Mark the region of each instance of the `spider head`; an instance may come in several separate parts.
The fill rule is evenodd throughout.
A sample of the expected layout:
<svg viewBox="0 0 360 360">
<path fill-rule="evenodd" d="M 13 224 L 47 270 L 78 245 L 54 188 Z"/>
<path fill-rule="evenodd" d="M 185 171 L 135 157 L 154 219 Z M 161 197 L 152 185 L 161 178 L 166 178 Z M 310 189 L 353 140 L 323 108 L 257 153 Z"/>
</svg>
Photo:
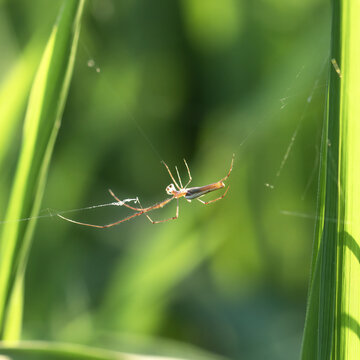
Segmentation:
<svg viewBox="0 0 360 360">
<path fill-rule="evenodd" d="M 173 195 L 173 192 L 177 190 L 176 189 L 174 185 L 174 184 L 171 183 L 171 184 L 166 187 L 166 193 L 169 195 Z"/>
</svg>

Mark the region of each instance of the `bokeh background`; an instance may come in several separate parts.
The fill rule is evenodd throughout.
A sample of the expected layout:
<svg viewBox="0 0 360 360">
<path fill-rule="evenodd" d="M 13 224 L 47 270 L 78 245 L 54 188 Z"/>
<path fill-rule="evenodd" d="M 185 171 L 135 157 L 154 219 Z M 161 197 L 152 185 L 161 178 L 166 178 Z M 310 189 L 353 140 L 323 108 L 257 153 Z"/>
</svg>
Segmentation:
<svg viewBox="0 0 360 360">
<path fill-rule="evenodd" d="M 236 0 L 122 0 L 89 0 L 85 11 L 73 79 L 48 179 L 41 215 L 113 202 L 106 189 L 110 188 L 121 198 L 140 197 L 143 206 L 151 205 L 166 198 L 165 187 L 171 182 L 161 160 L 173 168 L 177 165 L 185 182 L 187 174 L 182 161 L 185 157 L 192 171 L 193 187 L 210 183 L 225 177 L 235 152 L 234 170 L 228 181 L 231 190 L 223 200 L 207 206 L 197 202 L 180 201 L 179 220 L 153 225 L 142 216 L 110 229 L 101 230 L 79 226 L 49 216 L 39 219 L 27 272 L 23 339 L 40 339 L 94 345 L 121 351 L 178 356 L 197 359 L 298 359 L 305 315 L 317 192 L 317 175 L 329 57 L 330 9 L 328 1 Z M 34 68 L 60 8 L 62 1 L 32 0 L 2 0 L 0 7 L 0 84 L 22 53 L 31 52 L 27 65 Z M 68 213 L 70 218 L 97 224 L 109 223 L 132 213 L 120 207 L 107 207 Z M 8 166 L 2 175 L 1 215 L 4 208 L 16 162 L 21 133 L 20 125 L 13 139 L 13 151 L 8 157 Z M 175 202 L 160 211 L 153 212 L 153 218 L 159 220 L 175 215 Z M 24 92 L 28 89 L 30 78 L 24 80 Z M 24 103 L 19 109 L 19 119 L 25 111 Z"/>
</svg>

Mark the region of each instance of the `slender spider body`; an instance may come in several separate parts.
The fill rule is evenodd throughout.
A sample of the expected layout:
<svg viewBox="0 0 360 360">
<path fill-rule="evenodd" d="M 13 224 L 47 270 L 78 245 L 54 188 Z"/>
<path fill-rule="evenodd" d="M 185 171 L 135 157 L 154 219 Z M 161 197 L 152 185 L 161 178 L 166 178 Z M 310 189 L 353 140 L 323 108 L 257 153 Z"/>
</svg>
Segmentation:
<svg viewBox="0 0 360 360">
<path fill-rule="evenodd" d="M 197 199 L 202 196 L 208 193 L 225 187 L 224 181 L 220 181 L 215 183 L 199 187 L 193 187 L 186 189 L 185 199 L 190 200 Z"/>
<path fill-rule="evenodd" d="M 166 187 L 166 193 L 172 196 L 164 200 L 151 206 L 143 208 L 138 200 L 140 207 L 136 207 L 129 205 L 125 202 L 121 201 L 109 188 L 110 195 L 118 202 L 122 205 L 136 212 L 129 216 L 116 222 L 104 225 L 97 225 L 79 222 L 74 220 L 69 219 L 59 214 L 57 215 L 63 219 L 70 222 L 81 225 L 99 228 L 108 228 L 129 220 L 133 218 L 144 214 L 149 220 L 151 223 L 155 224 L 177 219 L 179 215 L 179 200 L 182 196 L 189 202 L 195 199 L 206 205 L 222 199 L 226 196 L 229 187 L 227 187 L 224 193 L 220 197 L 206 202 L 199 198 L 210 192 L 221 189 L 225 187 L 225 182 L 230 175 L 233 167 L 234 155 L 233 155 L 229 171 L 226 176 L 219 181 L 208 185 L 197 187 L 188 187 L 192 180 L 191 174 L 187 163 L 184 158 L 184 162 L 188 173 L 189 179 L 186 185 L 183 186 L 177 167 L 175 167 L 179 182 L 177 183 L 166 163 L 162 162 L 166 168 L 173 182 Z M 151 211 L 162 208 L 175 199 L 177 200 L 176 213 L 173 217 L 157 221 L 152 220 L 148 214 Z"/>
</svg>

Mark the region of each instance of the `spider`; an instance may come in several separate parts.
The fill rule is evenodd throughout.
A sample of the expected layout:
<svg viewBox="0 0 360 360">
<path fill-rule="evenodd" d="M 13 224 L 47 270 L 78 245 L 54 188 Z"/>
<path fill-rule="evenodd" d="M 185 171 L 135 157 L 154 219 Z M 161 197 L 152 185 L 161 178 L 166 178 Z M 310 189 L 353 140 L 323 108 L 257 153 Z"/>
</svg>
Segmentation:
<svg viewBox="0 0 360 360">
<path fill-rule="evenodd" d="M 234 157 L 234 153 L 233 155 L 230 168 L 226 176 L 217 182 L 208 185 L 197 187 L 188 187 L 192 180 L 192 177 L 186 160 L 184 158 L 184 163 L 188 173 L 189 179 L 186 185 L 183 187 L 178 169 L 175 165 L 176 172 L 178 177 L 179 182 L 178 184 L 166 163 L 163 160 L 162 162 L 169 174 L 173 182 L 166 187 L 166 193 L 172 196 L 164 200 L 151 206 L 143 208 L 138 198 L 135 201 L 139 203 L 140 207 L 134 207 L 129 205 L 125 202 L 120 200 L 113 192 L 110 188 L 109 191 L 110 195 L 119 203 L 132 210 L 137 212 L 127 217 L 112 223 L 104 225 L 97 225 L 75 221 L 58 214 L 59 217 L 65 220 L 76 224 L 98 228 L 108 228 L 129 220 L 143 214 L 148 218 L 151 223 L 155 224 L 177 219 L 179 216 L 179 200 L 182 196 L 189 202 L 195 199 L 206 205 L 215 202 L 224 198 L 228 192 L 229 186 L 226 189 L 222 196 L 209 201 L 204 201 L 199 198 L 210 192 L 221 189 L 225 187 L 224 181 L 226 181 L 230 175 L 233 167 Z M 152 220 L 148 214 L 151 211 L 162 208 L 175 199 L 177 200 L 176 215 L 166 219 L 156 221 Z"/>
</svg>

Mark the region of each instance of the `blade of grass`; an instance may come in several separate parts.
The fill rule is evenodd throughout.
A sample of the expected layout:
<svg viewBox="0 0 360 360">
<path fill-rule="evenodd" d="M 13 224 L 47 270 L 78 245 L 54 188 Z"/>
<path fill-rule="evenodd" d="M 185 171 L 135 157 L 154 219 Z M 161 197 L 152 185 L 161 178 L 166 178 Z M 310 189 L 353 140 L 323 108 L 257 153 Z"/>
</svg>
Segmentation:
<svg viewBox="0 0 360 360">
<path fill-rule="evenodd" d="M 360 13 L 360 3 L 349 0 L 340 2 L 333 0 L 332 42 L 331 59 L 333 65 L 330 69 L 330 82 L 328 98 L 328 109 L 326 130 L 324 132 L 326 146 L 323 146 L 323 158 L 327 164 L 320 170 L 327 175 L 321 179 L 319 191 L 320 197 L 319 218 L 323 219 L 316 234 L 313 258 L 313 266 L 302 350 L 302 359 L 360 359 L 360 288 L 358 280 L 360 276 L 360 172 L 358 163 L 360 130 L 360 105 L 357 97 L 360 91 L 360 72 L 358 68 L 360 57 L 360 44 L 357 38 L 360 30 L 360 23 L 358 17 Z M 336 223 L 325 219 L 337 219 Z"/>
<path fill-rule="evenodd" d="M 360 2 L 347 0 L 342 2 L 341 17 L 341 37 L 342 49 L 340 62 L 341 76 L 340 134 L 340 175 L 339 179 L 340 185 L 340 217 L 338 247 L 338 276 L 336 330 L 336 340 L 334 354 L 336 359 L 360 359 L 360 353 L 360 262 L 360 169 L 359 165 L 360 143 L 360 103 L 358 98 L 360 91 L 360 72 L 359 68 L 360 54 L 360 43 L 358 37 L 360 30 Z"/>
<path fill-rule="evenodd" d="M 30 43 L 11 69 L 10 68 L 0 87 L 0 172 L 3 176 L 0 179 L 0 219 L 4 219 L 4 210 L 8 199 L 9 191 L 7 191 L 8 183 L 6 173 L 10 173 L 8 165 L 6 162 L 18 139 L 14 135 L 18 132 L 23 115 L 31 84 L 40 56 L 40 42 L 38 37 Z"/>
<path fill-rule="evenodd" d="M 39 58 L 39 45 L 37 42 L 33 41 L 27 48 L 10 71 L 3 82 L 0 89 L 0 169 L 1 167 L 5 156 L 13 139 L 13 135 L 20 120 L 20 116 L 24 109 L 31 83 Z"/>
<path fill-rule="evenodd" d="M 72 73 L 80 28 L 80 20 L 85 0 L 65 0 L 44 52 L 32 87 L 24 125 L 22 144 L 14 182 L 10 197 L 5 224 L 0 239 L 0 332 L 3 339 L 16 339 L 19 335 L 21 324 L 18 313 L 21 302 L 17 297 L 22 294 L 18 287 L 17 276 L 21 279 L 24 275 L 33 232 L 36 221 L 23 222 L 9 221 L 16 219 L 36 216 L 38 213 L 46 179 L 46 175 L 64 107 Z M 15 290 L 18 295 L 14 297 L 12 294 Z"/>
<path fill-rule="evenodd" d="M 78 360 L 82 359 L 87 360 L 166 360 L 182 360 L 179 358 L 174 358 L 159 356 L 151 356 L 130 354 L 112 351 L 96 348 L 92 348 L 84 346 L 59 343 L 54 344 L 47 342 L 36 342 L 33 341 L 29 342 L 20 342 L 12 345 L 8 343 L 4 344 L 0 344 L 0 353 L 10 357 L 13 359 L 32 360 L 60 360 L 69 359 Z"/>
</svg>

